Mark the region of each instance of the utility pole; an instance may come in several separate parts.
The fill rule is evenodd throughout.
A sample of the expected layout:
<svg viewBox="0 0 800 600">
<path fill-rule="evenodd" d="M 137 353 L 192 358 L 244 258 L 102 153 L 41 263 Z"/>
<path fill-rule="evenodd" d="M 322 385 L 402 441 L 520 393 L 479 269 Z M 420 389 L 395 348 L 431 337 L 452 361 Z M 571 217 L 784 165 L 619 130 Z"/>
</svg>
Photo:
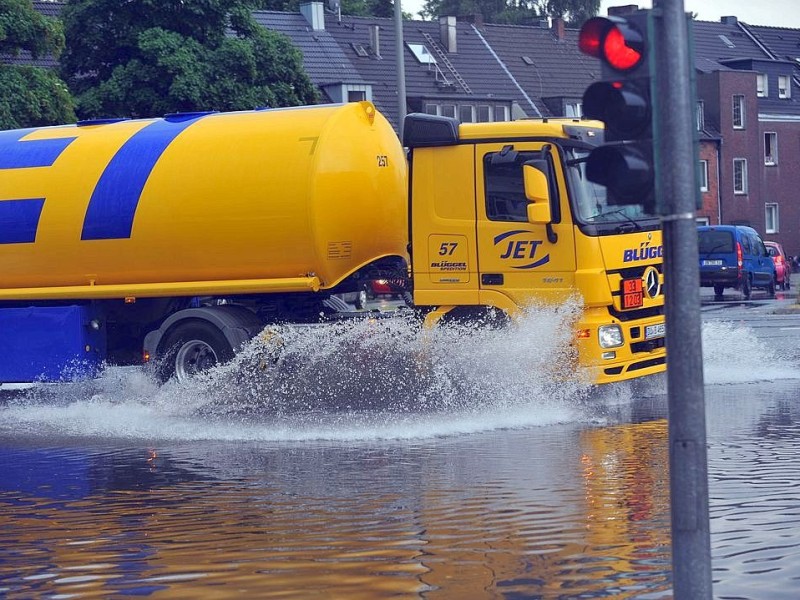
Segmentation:
<svg viewBox="0 0 800 600">
<path fill-rule="evenodd" d="M 654 8 L 616 16 L 591 18 L 582 26 L 578 46 L 583 53 L 601 59 L 601 79 L 588 87 L 583 97 L 584 115 L 605 122 L 605 142 L 591 151 L 586 164 L 587 179 L 606 187 L 606 200 L 609 205 L 632 205 L 661 218 L 664 246 L 664 274 L 669 420 L 669 448 L 674 598 L 681 600 L 711 600 L 712 588 L 708 499 L 707 460 L 697 234 L 695 214 L 699 197 L 697 182 L 698 157 L 695 140 L 695 103 L 689 29 L 690 20 L 684 11 L 683 0 L 656 0 Z"/>
<path fill-rule="evenodd" d="M 404 59 L 404 49 L 403 28 L 401 0 L 394 0 L 394 20 L 396 44 L 395 52 L 397 63 L 397 84 L 398 106 L 397 121 L 399 138 L 402 144 L 404 121 L 407 111 L 406 100 L 406 93 Z"/>
<path fill-rule="evenodd" d="M 698 158 L 695 148 L 695 122 L 696 101 L 692 87 L 694 66 L 691 62 L 689 26 L 690 21 L 684 10 L 683 0 L 657 0 L 653 9 L 655 42 L 655 95 L 654 127 L 659 144 L 656 149 L 657 192 L 663 225 L 665 284 L 669 445 L 673 585 L 675 598 L 712 599 L 712 589 L 706 435 L 697 235 L 695 214 L 698 195 L 696 173 Z"/>
</svg>

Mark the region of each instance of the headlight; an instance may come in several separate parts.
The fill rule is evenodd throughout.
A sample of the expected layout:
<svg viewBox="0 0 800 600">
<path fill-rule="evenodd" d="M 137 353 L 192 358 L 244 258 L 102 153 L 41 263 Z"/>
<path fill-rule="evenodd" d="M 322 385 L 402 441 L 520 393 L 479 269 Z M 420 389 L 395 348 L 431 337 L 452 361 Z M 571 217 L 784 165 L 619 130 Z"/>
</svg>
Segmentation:
<svg viewBox="0 0 800 600">
<path fill-rule="evenodd" d="M 602 348 L 615 348 L 623 345 L 623 338 L 622 331 L 619 325 L 603 325 L 598 328 L 598 333 L 599 343 Z"/>
</svg>

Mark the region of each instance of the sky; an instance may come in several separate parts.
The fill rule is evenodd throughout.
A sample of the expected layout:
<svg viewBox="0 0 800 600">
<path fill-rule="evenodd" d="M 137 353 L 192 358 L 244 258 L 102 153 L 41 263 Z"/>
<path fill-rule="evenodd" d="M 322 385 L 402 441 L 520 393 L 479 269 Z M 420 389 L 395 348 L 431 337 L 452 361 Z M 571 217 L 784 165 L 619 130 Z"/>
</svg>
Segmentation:
<svg viewBox="0 0 800 600">
<path fill-rule="evenodd" d="M 704 21 L 719 21 L 721 16 L 736 16 L 742 21 L 749 24 L 796 28 L 800 28 L 800 0 L 684 0 L 684 9 L 688 12 L 697 13 L 697 19 Z M 651 0 L 629 0 L 601 0 L 600 16 L 605 16 L 608 7 L 620 5 L 637 4 L 642 8 L 649 8 L 653 5 Z M 418 18 L 417 13 L 423 5 L 423 0 L 401 0 L 402 9 Z"/>
<path fill-rule="evenodd" d="M 800 28 L 800 1 L 796 0 L 684 0 L 684 10 L 698 14 L 697 19 L 703 21 L 719 21 L 721 16 L 736 16 L 739 20 L 752 25 L 761 25 L 783 27 Z M 637 4 L 636 0 L 630 2 L 615 0 L 601 0 L 600 15 L 606 15 L 608 6 Z M 651 8 L 653 3 L 649 0 L 641 0 L 638 4 L 641 8 Z"/>
</svg>

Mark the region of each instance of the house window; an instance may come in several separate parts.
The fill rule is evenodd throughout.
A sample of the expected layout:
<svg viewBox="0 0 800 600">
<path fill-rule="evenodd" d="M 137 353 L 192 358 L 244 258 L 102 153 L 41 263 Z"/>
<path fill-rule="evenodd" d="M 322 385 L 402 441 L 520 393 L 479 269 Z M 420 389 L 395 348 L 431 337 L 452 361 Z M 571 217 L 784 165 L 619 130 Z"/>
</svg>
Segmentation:
<svg viewBox="0 0 800 600">
<path fill-rule="evenodd" d="M 432 55 L 428 49 L 424 44 L 412 43 L 407 43 L 407 46 L 412 53 L 419 62 L 426 65 L 437 64 L 436 58 Z"/>
<path fill-rule="evenodd" d="M 763 98 L 768 96 L 768 78 L 766 74 L 758 73 L 757 76 L 757 96 Z"/>
<path fill-rule="evenodd" d="M 494 107 L 495 113 L 495 121 L 509 121 L 509 111 L 507 106 L 499 105 Z"/>
<path fill-rule="evenodd" d="M 441 108 L 441 115 L 443 116 L 455 118 L 456 116 L 456 106 L 452 104 L 444 104 Z"/>
<path fill-rule="evenodd" d="M 704 131 L 704 103 L 698 100 L 696 108 L 696 115 L 697 131 Z"/>
<path fill-rule="evenodd" d="M 565 106 L 565 117 L 582 118 L 582 103 L 578 102 L 572 103 L 567 102 Z"/>
<path fill-rule="evenodd" d="M 710 225 L 710 219 L 707 217 L 703 217 L 701 216 L 696 218 L 696 223 L 697 225 L 706 226 Z"/>
<path fill-rule="evenodd" d="M 701 192 L 708 192 L 708 160 L 699 160 L 699 183 Z"/>
<path fill-rule="evenodd" d="M 459 118 L 462 123 L 475 122 L 475 109 L 473 105 L 463 105 L 459 107 Z"/>
<path fill-rule="evenodd" d="M 347 92 L 348 102 L 355 102 L 367 100 L 367 95 L 365 90 L 351 90 Z"/>
<path fill-rule="evenodd" d="M 424 111 L 426 114 L 435 115 L 439 114 L 438 107 L 436 104 L 428 103 L 429 104 L 425 104 Z"/>
<path fill-rule="evenodd" d="M 777 133 L 773 132 L 766 132 L 764 139 L 764 161 L 765 165 L 776 165 L 778 156 L 777 155 L 778 148 L 777 147 Z"/>
<path fill-rule="evenodd" d="M 477 110 L 478 122 L 488 122 L 492 121 L 491 107 L 487 105 L 478 105 Z"/>
<path fill-rule="evenodd" d="M 789 76 L 778 76 L 778 94 L 779 98 L 785 99 L 791 97 L 791 80 Z"/>
<path fill-rule="evenodd" d="M 765 233 L 771 234 L 778 233 L 779 229 L 779 205 L 776 203 L 765 203 Z"/>
<path fill-rule="evenodd" d="M 743 129 L 745 125 L 745 119 L 744 115 L 745 109 L 745 99 L 744 95 L 733 95 L 733 128 L 738 129 Z"/>
<path fill-rule="evenodd" d="M 734 176 L 734 194 L 747 194 L 748 190 L 747 179 L 747 160 L 742 158 L 733 158 Z"/>
</svg>

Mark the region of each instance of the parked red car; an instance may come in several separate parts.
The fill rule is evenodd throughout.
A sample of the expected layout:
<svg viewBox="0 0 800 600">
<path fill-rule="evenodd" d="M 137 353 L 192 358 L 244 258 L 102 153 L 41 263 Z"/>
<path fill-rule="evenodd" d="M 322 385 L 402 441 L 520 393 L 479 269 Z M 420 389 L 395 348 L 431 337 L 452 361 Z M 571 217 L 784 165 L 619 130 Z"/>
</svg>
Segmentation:
<svg viewBox="0 0 800 600">
<path fill-rule="evenodd" d="M 772 257 L 776 270 L 776 286 L 780 289 L 786 290 L 790 289 L 791 270 L 791 263 L 788 258 L 781 245 L 777 242 L 765 241 L 764 243 L 770 256 Z"/>
</svg>

